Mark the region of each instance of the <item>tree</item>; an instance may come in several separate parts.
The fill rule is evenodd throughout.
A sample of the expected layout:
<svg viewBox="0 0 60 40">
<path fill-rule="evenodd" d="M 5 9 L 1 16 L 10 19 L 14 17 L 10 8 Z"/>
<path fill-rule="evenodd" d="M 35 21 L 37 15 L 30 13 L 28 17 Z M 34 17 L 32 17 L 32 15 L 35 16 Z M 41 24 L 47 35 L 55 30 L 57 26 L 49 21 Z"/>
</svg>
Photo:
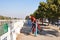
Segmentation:
<svg viewBox="0 0 60 40">
<path fill-rule="evenodd" d="M 60 0 L 47 0 L 46 4 L 45 2 L 40 2 L 40 3 L 37 10 L 32 14 L 37 18 L 49 18 L 53 19 L 54 18 L 55 19 L 60 17 Z M 38 15 L 38 16 L 37 17 L 37 15 Z"/>
<path fill-rule="evenodd" d="M 39 19 L 37 18 L 45 18 L 52 19 L 48 21 L 52 21 L 52 22 L 60 18 L 60 0 L 48 0 L 45 2 L 40 2 L 38 8 L 33 14 L 35 17 L 35 18 Z"/>
<path fill-rule="evenodd" d="M 29 16 L 25 16 L 27 17 L 24 19 L 28 20 L 29 18 Z"/>
</svg>

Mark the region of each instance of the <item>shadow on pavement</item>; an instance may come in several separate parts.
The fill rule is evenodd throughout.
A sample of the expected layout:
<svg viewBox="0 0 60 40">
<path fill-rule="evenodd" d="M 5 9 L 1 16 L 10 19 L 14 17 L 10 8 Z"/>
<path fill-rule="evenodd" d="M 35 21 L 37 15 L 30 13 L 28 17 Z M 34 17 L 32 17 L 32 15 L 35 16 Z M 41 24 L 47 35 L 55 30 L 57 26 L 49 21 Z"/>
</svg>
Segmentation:
<svg viewBox="0 0 60 40">
<path fill-rule="evenodd" d="M 53 35 L 57 37 L 60 36 L 60 33 L 58 31 L 54 30 L 42 30 L 44 31 L 40 32 L 40 35 L 44 35 L 47 36 L 45 35 L 49 36 L 47 34 Z"/>
<path fill-rule="evenodd" d="M 43 35 L 47 36 L 45 35 L 49 36 L 47 34 L 53 35 L 57 37 L 60 36 L 60 33 L 58 31 L 54 30 L 43 30 L 42 32 L 38 32 L 38 34 Z M 29 25 L 25 23 L 23 28 L 22 28 L 20 32 L 26 35 L 30 35 L 31 29 L 31 25 Z"/>
<path fill-rule="evenodd" d="M 20 32 L 26 35 L 29 35 L 31 31 L 31 25 L 29 25 L 25 23 L 24 24 L 24 25 Z"/>
</svg>

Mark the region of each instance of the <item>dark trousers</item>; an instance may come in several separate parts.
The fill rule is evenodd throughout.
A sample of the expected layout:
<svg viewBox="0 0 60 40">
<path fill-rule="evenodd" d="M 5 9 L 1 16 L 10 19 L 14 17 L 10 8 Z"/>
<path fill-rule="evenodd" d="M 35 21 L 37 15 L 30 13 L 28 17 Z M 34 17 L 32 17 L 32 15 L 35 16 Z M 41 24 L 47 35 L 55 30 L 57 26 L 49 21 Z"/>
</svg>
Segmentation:
<svg viewBox="0 0 60 40">
<path fill-rule="evenodd" d="M 36 30 L 36 22 L 35 25 L 33 22 L 32 25 L 32 32 L 33 34 Z M 37 24 L 38 31 L 39 30 L 41 30 L 41 28 L 39 24 Z"/>
</svg>

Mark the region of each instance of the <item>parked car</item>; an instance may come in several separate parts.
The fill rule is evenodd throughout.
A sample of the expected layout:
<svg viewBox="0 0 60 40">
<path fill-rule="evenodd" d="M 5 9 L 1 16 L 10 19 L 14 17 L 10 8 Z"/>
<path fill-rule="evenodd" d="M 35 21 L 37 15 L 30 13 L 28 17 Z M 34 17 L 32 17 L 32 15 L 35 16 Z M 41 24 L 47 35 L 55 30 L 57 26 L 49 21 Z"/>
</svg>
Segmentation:
<svg viewBox="0 0 60 40">
<path fill-rule="evenodd" d="M 47 18 L 43 18 L 43 25 L 47 25 L 45 26 L 49 25 L 49 22 Z"/>
<path fill-rule="evenodd" d="M 57 23 L 56 21 L 55 24 L 55 25 L 60 26 L 60 18 Z"/>
</svg>

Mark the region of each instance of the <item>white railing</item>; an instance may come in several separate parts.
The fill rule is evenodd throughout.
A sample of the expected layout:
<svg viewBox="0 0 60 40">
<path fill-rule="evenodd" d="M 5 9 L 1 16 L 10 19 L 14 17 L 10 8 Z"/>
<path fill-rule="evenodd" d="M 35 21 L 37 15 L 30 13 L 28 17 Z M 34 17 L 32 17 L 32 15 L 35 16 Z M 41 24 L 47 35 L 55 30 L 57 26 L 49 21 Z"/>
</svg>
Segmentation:
<svg viewBox="0 0 60 40">
<path fill-rule="evenodd" d="M 0 40 L 4 40 L 5 38 L 8 39 L 5 37 L 9 36 L 7 35 L 8 33 L 8 32 L 4 34 L 0 37 Z"/>
<path fill-rule="evenodd" d="M 7 21 L 12 21 L 12 23 L 10 23 L 8 28 L 8 32 L 4 34 L 1 36 L 0 35 L 0 40 L 16 40 L 17 34 L 21 33 L 20 32 L 20 29 L 23 27 L 25 20 L 9 20 Z M 0 19 L 0 22 L 6 21 L 8 20 L 3 20 L 1 21 Z"/>
</svg>

